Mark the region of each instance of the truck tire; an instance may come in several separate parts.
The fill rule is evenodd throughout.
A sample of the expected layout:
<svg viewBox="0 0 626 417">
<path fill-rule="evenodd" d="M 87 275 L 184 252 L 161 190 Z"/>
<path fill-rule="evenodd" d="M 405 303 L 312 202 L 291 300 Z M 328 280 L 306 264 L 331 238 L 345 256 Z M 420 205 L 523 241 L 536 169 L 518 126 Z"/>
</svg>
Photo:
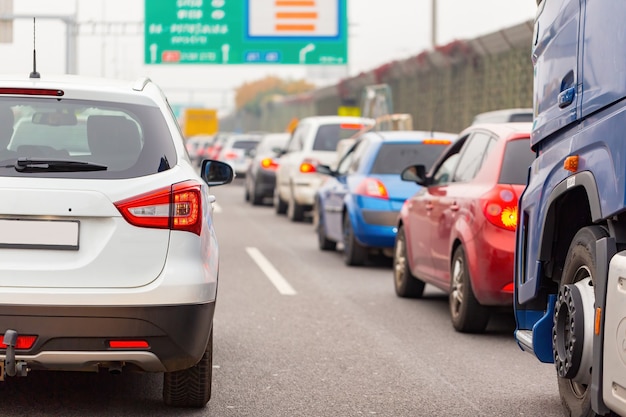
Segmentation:
<svg viewBox="0 0 626 417">
<path fill-rule="evenodd" d="M 394 247 L 393 269 L 394 277 L 394 287 L 397 296 L 405 298 L 422 298 L 424 292 L 425 282 L 418 279 L 411 273 L 407 254 L 405 229 L 401 225 L 398 230 Z"/>
<path fill-rule="evenodd" d="M 198 408 L 205 407 L 211 397 L 212 375 L 212 363 L 213 331 L 211 331 L 205 352 L 197 364 L 190 368 L 178 371 L 164 373 L 163 386 L 163 400 L 166 405 L 174 407 L 191 407 Z"/>
<path fill-rule="evenodd" d="M 473 292 L 470 274 L 466 259 L 464 250 L 462 246 L 458 246 L 454 253 L 451 265 L 450 278 L 451 276 L 449 299 L 449 305 L 452 323 L 455 330 L 465 333 L 480 333 L 484 332 L 488 323 L 490 315 L 489 309 L 478 302 Z"/>
<path fill-rule="evenodd" d="M 565 285 L 572 284 L 590 277 L 592 283 L 596 272 L 596 260 L 595 245 L 596 241 L 609 235 L 605 229 L 599 226 L 589 226 L 579 230 L 571 242 L 565 262 L 560 284 L 561 290 Z M 558 388 L 562 404 L 568 416 L 587 417 L 594 417 L 598 415 L 591 409 L 590 385 L 581 384 L 569 378 L 558 376 L 558 369 L 557 370 Z M 553 336 L 553 353 L 555 357 L 555 364 L 558 368 L 560 361 L 557 344 L 568 343 L 569 347 L 569 340 L 558 340 Z M 560 309 L 558 305 L 555 309 L 555 323 L 559 314 Z M 577 335 L 568 333 L 573 339 Z"/>
</svg>

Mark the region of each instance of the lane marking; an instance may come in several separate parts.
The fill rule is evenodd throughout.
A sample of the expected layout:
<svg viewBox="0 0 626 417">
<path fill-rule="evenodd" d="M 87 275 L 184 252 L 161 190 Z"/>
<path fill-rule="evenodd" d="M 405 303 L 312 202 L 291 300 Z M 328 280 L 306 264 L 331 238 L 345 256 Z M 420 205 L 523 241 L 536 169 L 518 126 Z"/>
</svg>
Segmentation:
<svg viewBox="0 0 626 417">
<path fill-rule="evenodd" d="M 282 295 L 296 295 L 297 293 L 287 281 L 274 267 L 258 249 L 254 247 L 247 247 L 246 250 L 248 254 L 255 262 L 271 282 Z"/>
</svg>

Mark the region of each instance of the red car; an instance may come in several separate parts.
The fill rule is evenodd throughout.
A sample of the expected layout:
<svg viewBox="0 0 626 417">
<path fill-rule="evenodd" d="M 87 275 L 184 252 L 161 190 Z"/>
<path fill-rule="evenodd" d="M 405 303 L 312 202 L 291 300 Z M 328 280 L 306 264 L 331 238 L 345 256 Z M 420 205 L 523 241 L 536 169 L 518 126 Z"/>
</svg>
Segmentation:
<svg viewBox="0 0 626 417">
<path fill-rule="evenodd" d="M 448 148 L 429 173 L 420 165 L 407 167 L 401 174 L 403 179 L 423 186 L 420 191 L 405 201 L 400 213 L 394 249 L 394 281 L 396 294 L 401 297 L 421 298 L 426 282 L 448 293 L 452 324 L 459 332 L 482 332 L 486 328 L 492 307 L 513 306 L 513 269 L 518 200 L 525 187 L 529 167 L 535 157 L 529 146 L 531 123 L 475 124 L 460 133 L 459 139 Z"/>
</svg>

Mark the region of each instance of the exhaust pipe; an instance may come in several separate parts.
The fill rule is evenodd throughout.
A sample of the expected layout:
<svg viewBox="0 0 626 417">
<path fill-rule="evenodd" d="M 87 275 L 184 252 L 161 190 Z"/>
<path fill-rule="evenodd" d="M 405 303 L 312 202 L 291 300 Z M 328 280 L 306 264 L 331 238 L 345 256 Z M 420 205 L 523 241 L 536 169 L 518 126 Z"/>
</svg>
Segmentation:
<svg viewBox="0 0 626 417">
<path fill-rule="evenodd" d="M 115 375 L 119 375 L 122 373 L 123 363 L 121 362 L 114 362 L 109 365 L 108 370 L 109 374 Z"/>
</svg>

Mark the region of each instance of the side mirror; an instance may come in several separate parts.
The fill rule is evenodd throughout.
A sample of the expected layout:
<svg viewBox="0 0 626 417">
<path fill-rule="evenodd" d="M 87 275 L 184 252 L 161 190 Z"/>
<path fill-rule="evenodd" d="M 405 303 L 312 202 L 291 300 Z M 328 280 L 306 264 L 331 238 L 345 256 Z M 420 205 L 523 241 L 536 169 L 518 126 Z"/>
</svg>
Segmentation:
<svg viewBox="0 0 626 417">
<path fill-rule="evenodd" d="M 212 160 L 203 160 L 201 168 L 201 178 L 210 186 L 217 186 L 230 183 L 234 178 L 234 172 L 231 166 L 224 162 Z"/>
<path fill-rule="evenodd" d="M 404 169 L 401 173 L 401 180 L 415 182 L 420 185 L 427 185 L 427 174 L 426 169 L 424 165 L 413 165 L 415 166 L 410 166 Z"/>
<path fill-rule="evenodd" d="M 318 164 L 316 167 L 316 172 L 324 175 L 328 175 L 333 176 L 335 173 L 329 166 L 321 164 Z"/>
</svg>

